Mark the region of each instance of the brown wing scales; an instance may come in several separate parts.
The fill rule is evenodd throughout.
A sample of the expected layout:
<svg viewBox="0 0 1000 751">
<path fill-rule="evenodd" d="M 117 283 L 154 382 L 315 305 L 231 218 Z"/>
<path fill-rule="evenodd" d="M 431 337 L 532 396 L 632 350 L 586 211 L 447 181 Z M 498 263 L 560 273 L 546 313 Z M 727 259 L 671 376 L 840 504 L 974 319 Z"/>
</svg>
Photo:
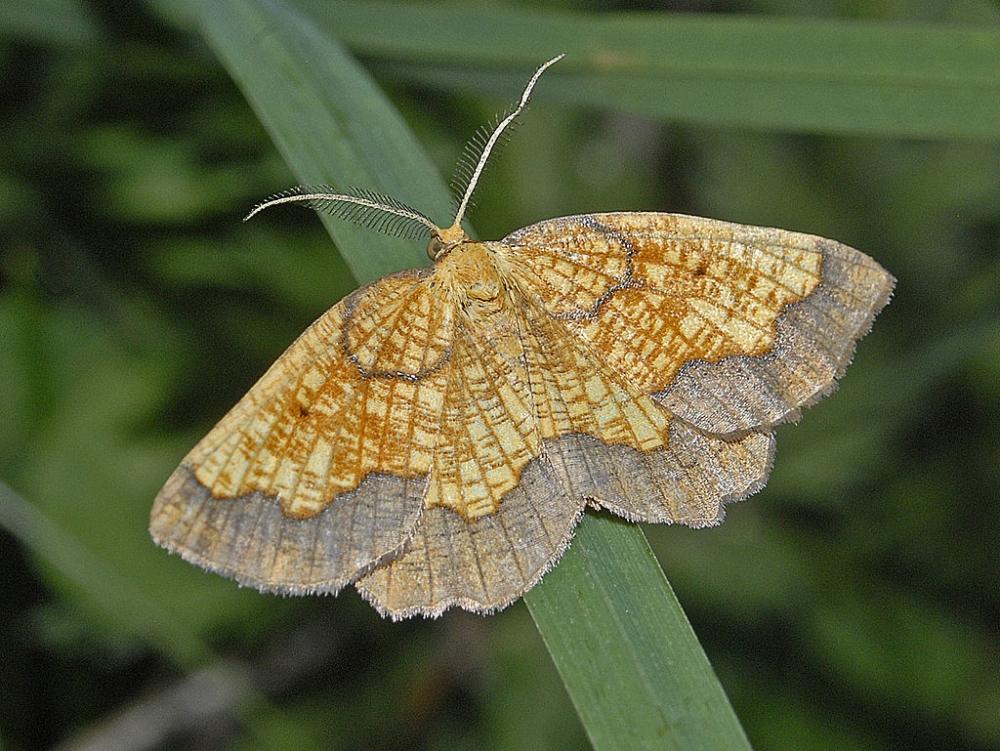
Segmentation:
<svg viewBox="0 0 1000 751">
<path fill-rule="evenodd" d="M 554 316 L 566 317 L 568 325 L 610 366 L 667 406 L 670 411 L 708 432 L 730 435 L 796 418 L 799 409 L 831 390 L 848 363 L 855 344 L 890 297 L 894 279 L 872 259 L 846 246 L 810 235 L 670 214 L 623 213 L 590 215 L 551 220 L 517 231 L 502 241 L 503 253 L 531 294 Z M 577 256 L 586 260 L 585 276 L 597 274 L 608 280 L 602 295 L 589 294 L 577 308 L 564 283 Z M 561 234 L 572 235 L 575 246 L 545 246 L 559 260 L 533 265 L 534 248 Z M 548 269 L 558 266 L 558 276 Z"/>
<path fill-rule="evenodd" d="M 568 495 L 548 462 L 537 458 L 525 467 L 516 486 L 506 494 L 498 511 L 470 522 L 447 508 L 430 508 L 423 512 L 413 538 L 401 556 L 377 568 L 357 582 L 358 591 L 383 614 L 398 619 L 414 615 L 437 616 L 452 605 L 479 612 L 491 612 L 505 607 L 533 586 L 556 562 L 568 544 L 584 505 L 584 499 Z"/>
<path fill-rule="evenodd" d="M 418 272 L 404 272 L 385 279 L 348 299 L 345 314 L 349 321 L 344 334 L 344 343 L 350 360 L 367 376 L 385 377 L 396 376 L 413 379 L 425 377 L 443 365 L 449 356 L 452 338 L 454 309 L 431 284 L 426 283 L 429 269 Z"/>
<path fill-rule="evenodd" d="M 680 522 L 698 527 L 718 522 L 723 503 L 742 498 L 762 486 L 770 469 L 773 439 L 768 433 L 753 433 L 733 441 L 707 435 L 670 417 L 653 399 L 597 358 L 585 343 L 575 339 L 565 323 L 548 317 L 536 304 L 525 300 L 526 339 L 533 390 L 538 396 L 536 407 L 545 437 L 545 451 L 570 495 L 586 497 L 594 503 L 633 520 L 656 522 Z"/>
<path fill-rule="evenodd" d="M 473 348 L 477 359 L 466 359 L 464 341 L 455 345 L 454 378 L 467 369 L 475 373 L 474 383 L 500 382 L 515 395 L 507 401 L 496 396 L 494 385 L 472 390 L 455 386 L 456 402 L 473 411 L 462 424 L 459 413 L 442 423 L 449 436 L 440 443 L 430 481 L 432 493 L 440 473 L 459 477 L 450 486 L 466 506 L 461 514 L 444 504 L 427 502 L 414 535 L 402 555 L 379 566 L 356 583 L 360 591 L 380 612 L 399 619 L 413 614 L 436 615 L 452 605 L 486 613 L 504 606 L 528 590 L 558 559 L 567 544 L 585 500 L 631 519 L 705 526 L 720 521 L 723 503 L 745 497 L 762 486 L 772 462 L 773 440 L 769 433 L 752 433 L 735 442 L 710 436 L 672 419 L 659 405 L 601 364 L 564 326 L 530 301 L 515 299 L 521 344 L 520 357 L 507 359 L 496 356 L 496 349 Z M 505 425 L 521 450 L 515 457 L 495 437 Z M 503 467 L 503 485 L 491 485 L 485 481 L 490 468 Z M 530 403 L 530 424 L 515 420 Z M 491 512 L 477 515 L 479 497 Z M 460 468 L 474 467 L 462 477 Z"/>
<path fill-rule="evenodd" d="M 775 448 L 770 428 L 832 388 L 891 290 L 893 279 L 872 260 L 843 245 L 807 235 L 674 215 L 606 214 L 553 220 L 520 230 L 499 243 L 469 243 L 441 258 L 433 272 L 410 272 L 386 278 L 335 306 L 300 337 L 237 406 L 192 450 L 157 497 L 150 526 L 156 540 L 186 558 L 264 590 L 292 593 L 337 590 L 350 581 L 383 613 L 397 618 L 415 614 L 435 615 L 452 605 L 485 612 L 505 606 L 529 589 L 560 556 L 586 501 L 633 520 L 707 525 L 719 522 L 726 502 L 742 498 L 764 485 Z"/>
<path fill-rule="evenodd" d="M 304 332 L 225 418 L 191 451 L 157 497 L 151 516 L 151 531 L 158 542 L 200 564 L 259 587 L 281 591 L 335 591 L 405 544 L 419 516 L 444 401 L 446 370 L 438 365 L 421 376 L 370 372 L 351 359 L 353 345 L 374 370 L 385 371 L 434 363 L 448 351 L 450 332 L 414 325 L 412 318 L 423 306 L 415 286 L 424 275 L 411 273 L 387 278 L 335 306 Z M 382 294 L 410 306 L 406 317 L 390 306 L 380 320 L 378 308 L 365 302 Z M 351 324 L 360 329 L 388 328 L 389 336 L 350 341 Z M 406 332 L 394 338 L 394 321 Z M 436 314 L 443 327 L 448 317 Z"/>
<path fill-rule="evenodd" d="M 540 453 L 531 402 L 519 367 L 483 341 L 487 332 L 467 331 L 458 337 L 451 367 L 441 427 L 435 445 L 431 480 L 425 504 L 426 508 L 445 507 L 469 520 L 494 513 L 505 495 L 517 485 L 522 468 Z"/>
</svg>

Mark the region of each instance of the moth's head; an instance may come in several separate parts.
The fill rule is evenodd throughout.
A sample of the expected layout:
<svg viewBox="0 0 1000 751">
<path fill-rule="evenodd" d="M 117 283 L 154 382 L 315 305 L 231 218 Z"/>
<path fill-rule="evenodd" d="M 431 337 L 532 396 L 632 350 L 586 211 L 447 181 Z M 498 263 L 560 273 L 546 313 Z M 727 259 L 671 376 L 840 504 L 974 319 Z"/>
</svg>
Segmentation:
<svg viewBox="0 0 1000 751">
<path fill-rule="evenodd" d="M 456 224 L 446 229 L 435 228 L 427 246 L 427 254 L 432 261 L 437 261 L 463 243 L 471 241 L 460 225 Z"/>
</svg>

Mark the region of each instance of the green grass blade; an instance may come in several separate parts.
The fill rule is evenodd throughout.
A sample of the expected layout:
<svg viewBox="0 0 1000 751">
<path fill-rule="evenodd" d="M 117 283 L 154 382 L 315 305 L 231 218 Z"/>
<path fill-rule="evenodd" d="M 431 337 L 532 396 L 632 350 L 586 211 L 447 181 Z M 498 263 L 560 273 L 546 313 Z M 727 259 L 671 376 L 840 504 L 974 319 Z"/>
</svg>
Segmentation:
<svg viewBox="0 0 1000 751">
<path fill-rule="evenodd" d="M 444 89 L 516 94 L 516 71 L 524 70 L 553 54 L 566 51 L 568 57 L 548 74 L 543 98 L 695 123 L 799 131 L 914 137 L 995 139 L 1000 136 L 1000 29 L 804 18 L 656 13 L 579 14 L 492 5 L 410 4 L 345 0 L 296 0 L 296 6 L 304 9 L 356 52 L 394 62 L 384 72 Z"/>
<path fill-rule="evenodd" d="M 701 739 L 711 739 L 715 748 L 748 748 L 741 728 L 639 528 L 604 519 L 588 518 L 566 558 L 531 596 L 532 612 L 596 748 L 708 748 Z M 195 6 L 209 41 L 232 72 L 301 181 L 340 181 L 342 174 L 406 198 L 421 197 L 432 210 L 450 200 L 444 184 L 386 100 L 334 40 L 324 37 L 303 15 L 269 0 L 229 0 Z M 331 225 L 338 245 L 361 283 L 415 261 L 423 250 L 411 244 L 406 254 L 378 234 L 345 232 L 340 225 Z M 530 64 L 513 76 L 522 83 Z M 378 130 L 378 141 L 367 135 Z"/>
<path fill-rule="evenodd" d="M 329 184 L 339 189 L 359 186 L 392 195 L 442 223 L 450 223 L 451 203 L 445 184 L 399 115 L 356 63 L 338 46 L 303 17 L 275 2 L 252 2 L 190 3 L 213 47 L 242 90 L 300 183 L 308 185 Z M 320 214 L 358 282 L 372 281 L 388 272 L 428 263 L 424 249 L 415 242 L 389 238 Z"/>
<path fill-rule="evenodd" d="M 575 540 L 561 562 L 525 599 L 596 749 L 688 749 L 749 749 L 749 743 L 671 587 L 638 526 L 606 515 L 588 515 L 578 529 Z"/>
</svg>

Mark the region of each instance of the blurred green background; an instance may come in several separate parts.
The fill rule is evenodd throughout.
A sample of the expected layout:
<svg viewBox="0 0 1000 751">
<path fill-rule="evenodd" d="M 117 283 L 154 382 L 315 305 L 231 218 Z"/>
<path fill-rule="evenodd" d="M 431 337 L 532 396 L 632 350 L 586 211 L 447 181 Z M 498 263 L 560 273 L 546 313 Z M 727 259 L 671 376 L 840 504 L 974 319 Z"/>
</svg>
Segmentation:
<svg viewBox="0 0 1000 751">
<path fill-rule="evenodd" d="M 385 623 L 350 590 L 335 599 L 282 599 L 258 594 L 190 567 L 153 546 L 145 532 L 150 501 L 178 460 L 304 327 L 351 288 L 350 276 L 318 219 L 303 211 L 276 211 L 244 226 L 239 218 L 257 199 L 296 182 L 242 96 L 178 5 L 59 0 L 4 0 L 0 13 L 0 487 L 0 748 L 172 748 L 585 749 L 587 739 L 523 603 L 489 619 L 452 612 L 434 622 Z M 1000 145 L 986 138 L 899 138 L 670 122 L 603 108 L 561 106 L 546 98 L 544 82 L 518 133 L 491 167 L 472 218 L 481 237 L 494 238 L 539 219 L 598 210 L 664 210 L 812 232 L 864 249 L 899 277 L 896 298 L 876 323 L 837 394 L 779 433 L 778 461 L 768 487 L 712 530 L 648 527 L 646 532 L 756 748 L 1000 749 L 1000 602 L 998 553 L 1000 418 Z M 359 42 L 357 52 L 445 175 L 474 129 L 508 104 L 506 97 L 432 87 Z M 998 27 L 1000 8 L 991 2 L 717 2 L 664 3 L 672 10 Z M 545 2 L 564 11 L 632 10 L 636 3 Z M 508 79 L 514 91 L 532 69 L 527 64 Z"/>
</svg>

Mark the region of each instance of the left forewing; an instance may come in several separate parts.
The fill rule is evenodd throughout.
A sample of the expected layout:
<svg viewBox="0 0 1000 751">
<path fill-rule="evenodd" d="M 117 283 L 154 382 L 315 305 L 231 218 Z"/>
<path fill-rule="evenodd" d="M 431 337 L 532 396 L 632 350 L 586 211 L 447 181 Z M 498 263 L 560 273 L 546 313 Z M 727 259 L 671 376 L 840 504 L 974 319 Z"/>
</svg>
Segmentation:
<svg viewBox="0 0 1000 751">
<path fill-rule="evenodd" d="M 673 214 L 621 213 L 586 215 L 550 220 L 514 232 L 499 244 L 499 251 L 525 288 L 554 319 L 561 320 L 619 375 L 681 417 L 706 432 L 729 435 L 771 426 L 799 415 L 797 411 L 831 390 L 848 365 L 856 343 L 888 300 L 895 280 L 868 256 L 839 243 L 810 235 Z"/>
<path fill-rule="evenodd" d="M 449 312 L 429 297 L 420 271 L 391 276 L 354 294 L 331 309 L 304 332 L 228 415 L 189 453 L 158 495 L 151 514 L 150 531 L 158 543 L 195 563 L 262 590 L 286 593 L 335 592 L 399 550 L 413 533 L 420 512 L 440 416 L 450 355 Z"/>
</svg>

